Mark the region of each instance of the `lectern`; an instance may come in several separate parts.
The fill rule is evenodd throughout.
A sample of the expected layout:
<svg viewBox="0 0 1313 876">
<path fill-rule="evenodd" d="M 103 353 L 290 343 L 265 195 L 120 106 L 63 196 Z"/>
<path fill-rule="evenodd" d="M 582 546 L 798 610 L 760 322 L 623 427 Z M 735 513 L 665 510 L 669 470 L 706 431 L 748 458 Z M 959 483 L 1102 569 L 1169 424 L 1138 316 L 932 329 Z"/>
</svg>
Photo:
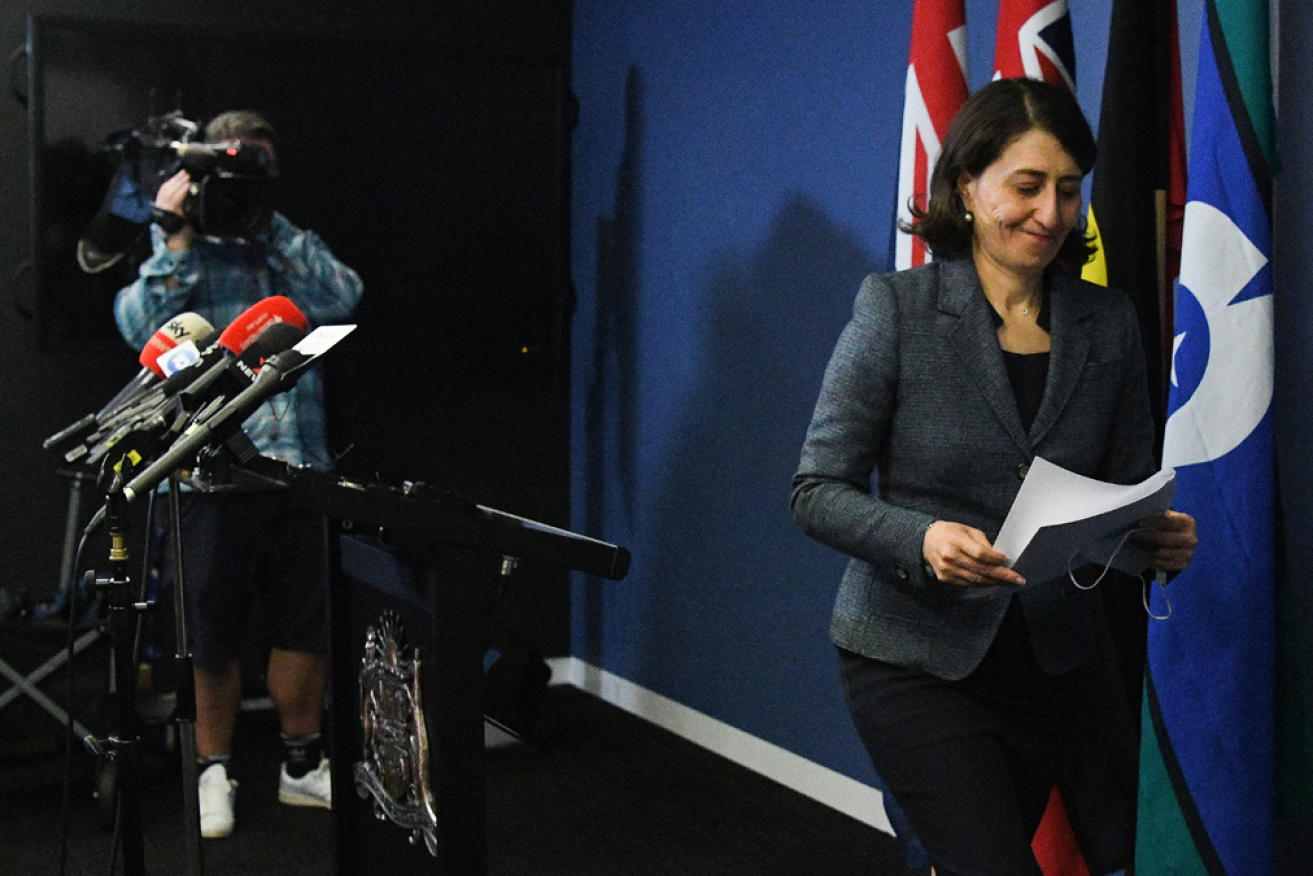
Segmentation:
<svg viewBox="0 0 1313 876">
<path fill-rule="evenodd" d="M 371 534 L 343 534 L 338 543 L 340 570 L 332 595 L 332 704 L 333 812 L 338 876 L 374 876 L 381 873 L 405 873 L 409 876 L 482 876 L 487 872 L 483 697 L 489 585 L 507 563 L 524 559 L 619 580 L 627 574 L 630 557 L 623 548 L 413 485 L 401 490 L 350 484 L 316 472 L 295 471 L 284 480 L 300 504 L 352 524 L 359 533 L 390 532 L 390 539 Z"/>
</svg>

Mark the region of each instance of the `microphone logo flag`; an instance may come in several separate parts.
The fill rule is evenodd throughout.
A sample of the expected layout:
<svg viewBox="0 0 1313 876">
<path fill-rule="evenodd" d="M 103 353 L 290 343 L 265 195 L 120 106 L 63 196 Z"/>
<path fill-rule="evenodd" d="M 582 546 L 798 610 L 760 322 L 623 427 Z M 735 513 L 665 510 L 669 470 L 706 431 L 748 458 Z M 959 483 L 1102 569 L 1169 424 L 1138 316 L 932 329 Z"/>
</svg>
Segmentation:
<svg viewBox="0 0 1313 876">
<path fill-rule="evenodd" d="M 162 354 L 155 362 L 165 377 L 169 377 L 198 361 L 201 353 L 193 341 L 187 340 Z"/>
</svg>

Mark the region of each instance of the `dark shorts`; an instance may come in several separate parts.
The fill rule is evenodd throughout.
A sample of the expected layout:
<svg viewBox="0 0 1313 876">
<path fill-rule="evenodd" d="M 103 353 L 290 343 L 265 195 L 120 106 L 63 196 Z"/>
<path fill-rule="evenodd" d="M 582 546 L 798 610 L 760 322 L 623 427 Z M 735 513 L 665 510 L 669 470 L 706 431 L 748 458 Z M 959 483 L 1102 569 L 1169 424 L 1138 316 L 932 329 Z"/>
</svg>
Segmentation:
<svg viewBox="0 0 1313 876">
<path fill-rule="evenodd" d="M 202 670 L 216 672 L 238 659 L 256 607 L 266 643 L 276 649 L 319 654 L 327 653 L 329 568 L 326 520 L 323 516 L 289 507 L 284 494 L 276 492 L 240 492 L 204 494 L 183 492 L 180 507 L 183 538 L 183 569 L 189 638 L 194 662 Z M 163 566 L 167 580 L 173 581 L 173 543 L 165 540 Z"/>
<path fill-rule="evenodd" d="M 1079 671 L 1055 678 L 1044 673 L 1033 656 L 1020 610 L 1013 607 L 997 640 L 978 669 L 961 681 L 945 681 L 929 674 L 840 650 L 841 675 L 855 725 L 876 769 L 941 876 L 1041 876 L 1031 849 L 1031 843 L 1060 772 L 1080 693 Z"/>
</svg>

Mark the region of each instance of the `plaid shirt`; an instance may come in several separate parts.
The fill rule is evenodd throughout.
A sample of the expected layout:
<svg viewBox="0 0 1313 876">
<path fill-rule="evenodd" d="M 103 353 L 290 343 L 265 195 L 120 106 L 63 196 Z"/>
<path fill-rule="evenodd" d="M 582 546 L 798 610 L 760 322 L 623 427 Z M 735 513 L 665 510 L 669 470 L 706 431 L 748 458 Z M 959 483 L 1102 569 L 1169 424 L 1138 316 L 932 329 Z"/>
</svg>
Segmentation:
<svg viewBox="0 0 1313 876">
<path fill-rule="evenodd" d="M 118 292 L 113 310 L 120 333 L 135 349 L 142 349 L 160 325 L 182 312 L 195 312 L 220 331 L 258 301 L 277 294 L 289 298 L 305 315 L 311 327 L 344 322 L 353 312 L 362 294 L 362 282 L 355 272 L 335 259 L 322 239 L 313 232 L 298 228 L 276 212 L 268 233 L 245 243 L 194 237 L 188 250 L 176 253 L 167 249 L 165 233 L 156 225 L 151 226 L 153 253 L 140 267 L 138 280 Z M 244 429 L 261 453 L 297 466 L 307 465 L 322 470 L 330 468 L 324 411 L 322 374 L 317 366 L 304 374 L 293 387 L 263 403 L 244 423 Z"/>
</svg>

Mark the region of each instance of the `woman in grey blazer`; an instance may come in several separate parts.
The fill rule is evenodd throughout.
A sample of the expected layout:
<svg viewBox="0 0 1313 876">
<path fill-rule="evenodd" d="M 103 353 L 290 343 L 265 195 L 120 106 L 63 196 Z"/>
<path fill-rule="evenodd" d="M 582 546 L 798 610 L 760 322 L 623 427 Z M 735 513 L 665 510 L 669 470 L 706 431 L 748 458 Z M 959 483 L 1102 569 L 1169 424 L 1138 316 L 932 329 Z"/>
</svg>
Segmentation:
<svg viewBox="0 0 1313 876">
<path fill-rule="evenodd" d="M 1091 250 L 1079 227 L 1082 180 L 1094 164 L 1095 141 L 1075 99 L 1064 89 L 1031 80 L 999 80 L 975 92 L 952 122 L 932 178 L 929 203 L 909 230 L 923 237 L 937 259 L 924 267 L 866 279 L 827 369 L 794 482 L 791 505 L 805 533 L 852 556 L 839 587 L 831 628 L 854 721 L 881 777 L 921 841 L 938 876 L 1039 876 L 1030 844 L 1057 778 L 1080 691 L 1077 671 L 1095 651 L 1094 595 L 1063 579 L 1024 582 L 991 545 L 1035 456 L 1103 482 L 1136 483 L 1156 470 L 1144 359 L 1133 306 L 1123 294 L 1083 282 L 1075 274 Z M 1169 511 L 1143 522 L 1134 539 L 1154 552 L 1159 568 L 1175 572 L 1188 564 L 1196 542 L 1194 520 Z"/>
</svg>

